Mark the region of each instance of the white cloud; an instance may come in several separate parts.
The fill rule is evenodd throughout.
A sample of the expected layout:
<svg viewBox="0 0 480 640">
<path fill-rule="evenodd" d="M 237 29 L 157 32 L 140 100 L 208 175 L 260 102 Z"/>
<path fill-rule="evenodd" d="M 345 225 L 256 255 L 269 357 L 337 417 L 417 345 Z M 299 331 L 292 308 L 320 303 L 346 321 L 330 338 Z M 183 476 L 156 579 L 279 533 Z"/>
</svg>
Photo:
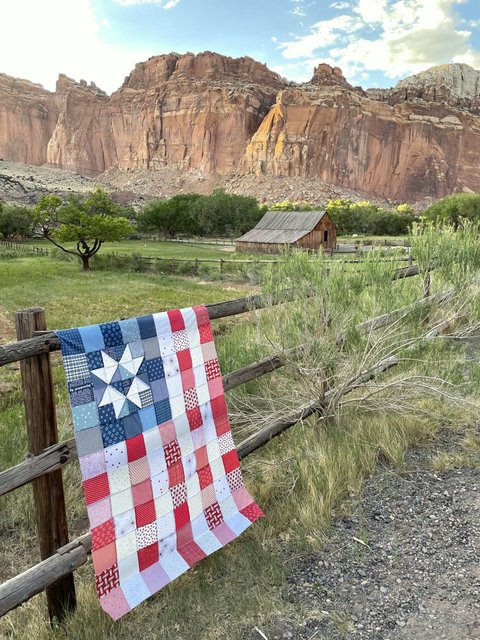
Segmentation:
<svg viewBox="0 0 480 640">
<path fill-rule="evenodd" d="M 337 1 L 332 3 L 329 6 L 329 8 L 340 10 L 342 10 L 350 8 L 350 2 Z"/>
<path fill-rule="evenodd" d="M 77 0 L 70 2 L 63 0 L 16 0 L 2 7 L 2 35 L 0 39 L 0 71 L 10 75 L 43 84 L 47 89 L 54 90 L 58 73 L 63 73 L 77 80 L 84 79 L 95 82 L 99 87 L 109 92 L 118 88 L 137 62 L 145 60 L 156 52 L 139 49 L 127 49 L 120 45 L 109 45 L 102 40 L 101 34 L 108 25 L 101 16 L 96 16 L 91 4 L 90 0 Z"/>
<path fill-rule="evenodd" d="M 329 58 L 342 68 L 347 79 L 352 80 L 359 72 L 380 71 L 391 79 L 410 73 L 416 73 L 431 66 L 447 62 L 465 62 L 478 68 L 480 64 L 480 54 L 471 45 L 471 32 L 460 27 L 465 23 L 456 12 L 456 5 L 463 4 L 466 0 L 356 0 L 350 4 L 351 11 L 332 19 L 319 21 L 310 27 L 310 33 L 279 44 L 283 57 L 303 63 L 305 59 Z"/>
</svg>

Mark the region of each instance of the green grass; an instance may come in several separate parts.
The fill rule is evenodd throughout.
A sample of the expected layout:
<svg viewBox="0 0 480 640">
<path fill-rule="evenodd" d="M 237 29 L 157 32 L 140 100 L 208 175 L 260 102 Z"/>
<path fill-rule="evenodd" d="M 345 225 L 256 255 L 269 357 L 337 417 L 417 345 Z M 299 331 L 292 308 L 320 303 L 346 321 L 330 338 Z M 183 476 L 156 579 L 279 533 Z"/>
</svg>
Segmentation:
<svg viewBox="0 0 480 640">
<path fill-rule="evenodd" d="M 198 565 L 116 624 L 103 615 L 95 596 L 92 567 L 90 561 L 76 573 L 79 608 L 60 628 L 52 629 L 47 622 L 43 594 L 0 620 L 0 638 L 51 640 L 129 639 L 133 637 L 212 640 L 244 640 L 255 626 L 264 629 L 277 618 L 299 622 L 308 618 L 308 610 L 284 598 L 287 559 L 319 548 L 327 537 L 331 515 L 347 511 L 352 500 L 360 498 L 365 477 L 373 473 L 379 458 L 401 470 L 406 449 L 418 443 L 434 441 L 443 423 L 465 423 L 468 407 L 440 397 L 425 397 L 413 387 L 406 396 L 405 388 L 414 376 L 445 375 L 466 394 L 475 390 L 463 379 L 465 363 L 446 342 L 431 347 L 422 343 L 397 370 L 382 377 L 384 391 L 368 386 L 374 400 L 364 399 L 365 389 L 355 392 L 343 406 L 335 405 L 327 420 L 314 417 L 300 423 L 241 463 L 247 486 L 267 515 L 240 539 Z M 229 320 L 215 322 L 220 363 L 224 373 L 295 345 L 306 345 L 299 361 L 226 394 L 236 443 L 270 419 L 280 406 L 286 409 L 318 395 L 327 375 L 332 386 L 343 383 L 394 348 L 400 338 L 386 329 L 379 338 L 359 336 L 352 327 L 361 320 L 412 302 L 421 294 L 420 278 L 391 283 L 390 265 L 366 259 L 360 274 L 349 274 L 348 281 L 340 268 L 309 261 L 306 256 L 293 257 L 285 266 L 270 273 L 264 289 L 270 293 L 287 288 L 298 292 L 296 301 Z M 35 305 L 45 306 L 49 327 L 64 328 L 158 311 L 169 308 L 228 299 L 249 293 L 251 287 L 145 274 L 98 272 L 82 273 L 76 264 L 33 255 L 0 262 L 0 312 L 1 342 L 13 340 L 11 315 L 14 310 Z M 0 499 L 0 578 L 9 578 L 38 560 L 31 492 L 28 486 Z M 0 470 L 23 459 L 27 450 L 18 367 L 16 363 L 0 370 Z M 71 536 L 81 533 L 87 527 L 78 463 L 67 465 L 63 471 Z M 72 429 L 64 378 L 58 354 L 52 356 L 60 438 L 72 437 Z M 395 330 L 410 339 L 419 319 L 412 316 Z M 464 445 L 478 451 L 478 440 L 467 435 Z M 445 281 L 433 279 L 432 291 L 445 287 Z M 305 302 L 305 293 L 315 287 L 317 297 Z M 347 334 L 346 346 L 339 350 L 338 337 Z M 434 312 L 429 323 L 436 324 Z"/>
</svg>

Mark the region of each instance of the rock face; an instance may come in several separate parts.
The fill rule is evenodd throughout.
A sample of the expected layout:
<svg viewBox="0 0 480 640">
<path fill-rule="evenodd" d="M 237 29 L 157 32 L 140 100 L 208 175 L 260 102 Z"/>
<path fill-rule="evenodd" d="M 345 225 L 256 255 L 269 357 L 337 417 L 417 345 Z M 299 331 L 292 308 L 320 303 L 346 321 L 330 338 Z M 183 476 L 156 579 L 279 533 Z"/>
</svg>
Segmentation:
<svg viewBox="0 0 480 640">
<path fill-rule="evenodd" d="M 0 74 L 0 158 L 38 165 L 45 164 L 72 169 L 87 175 L 115 169 L 128 171 L 171 169 L 208 176 L 256 175 L 260 178 L 315 180 L 385 198 L 413 201 L 428 197 L 440 197 L 454 191 L 480 191 L 480 73 L 465 65 L 443 65 L 399 82 L 392 90 L 364 90 L 348 85 L 340 69 L 322 63 L 315 69 L 311 82 L 300 86 L 284 80 L 251 58 L 233 59 L 209 52 L 196 55 L 167 54 L 137 64 L 120 89 L 109 97 L 93 84 L 77 83 L 61 74 L 54 94 L 40 86 Z"/>
</svg>

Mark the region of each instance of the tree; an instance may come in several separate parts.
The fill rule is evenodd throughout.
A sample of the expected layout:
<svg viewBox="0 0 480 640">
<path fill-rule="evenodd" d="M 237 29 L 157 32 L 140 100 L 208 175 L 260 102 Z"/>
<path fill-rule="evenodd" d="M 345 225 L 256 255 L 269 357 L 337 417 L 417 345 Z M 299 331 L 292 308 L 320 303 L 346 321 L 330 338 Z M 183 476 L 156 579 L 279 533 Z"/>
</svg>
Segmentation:
<svg viewBox="0 0 480 640">
<path fill-rule="evenodd" d="M 27 237 L 31 232 L 31 218 L 30 211 L 26 208 L 0 203 L 0 236 L 5 240 L 18 236 Z"/>
<path fill-rule="evenodd" d="M 199 197 L 192 205 L 191 212 L 198 225 L 199 233 L 206 236 L 214 236 L 235 235 L 243 233 L 255 226 L 263 214 L 263 210 L 256 199 L 252 197 L 229 194 L 221 189 L 216 189 L 211 195 Z"/>
<path fill-rule="evenodd" d="M 105 242 L 113 242 L 118 241 L 127 236 L 132 230 L 131 223 L 125 218 L 119 215 L 119 208 L 102 188 L 98 187 L 85 198 L 77 195 L 70 196 L 65 205 L 58 196 L 51 195 L 42 197 L 34 210 L 34 219 L 36 228 L 41 232 L 43 236 L 64 252 L 80 257 L 84 271 L 88 271 L 91 257 L 97 253 Z M 64 243 L 76 243 L 75 248 L 66 248 Z"/>
<path fill-rule="evenodd" d="M 193 203 L 200 197 L 199 194 L 189 193 L 187 194 L 179 194 L 169 199 L 163 200 L 156 200 L 148 203 L 143 210 L 137 217 L 138 225 L 141 230 L 157 233 L 159 237 L 171 237 L 177 234 L 182 234 L 195 235 L 198 231 L 198 226 L 193 216 L 191 211 Z"/>
<path fill-rule="evenodd" d="M 465 194 L 461 193 L 448 196 L 438 201 L 426 209 L 424 213 L 427 219 L 436 223 L 452 224 L 457 230 L 461 225 L 463 219 L 474 221 L 480 221 L 480 195 L 476 194 Z"/>
<path fill-rule="evenodd" d="M 326 208 L 329 215 L 336 226 L 339 235 L 349 235 L 353 233 L 376 235 L 402 235 L 407 233 L 413 220 L 413 216 L 408 209 L 408 204 L 403 211 L 389 211 L 367 201 L 355 203 L 348 199 L 338 199 L 329 201 Z"/>
</svg>

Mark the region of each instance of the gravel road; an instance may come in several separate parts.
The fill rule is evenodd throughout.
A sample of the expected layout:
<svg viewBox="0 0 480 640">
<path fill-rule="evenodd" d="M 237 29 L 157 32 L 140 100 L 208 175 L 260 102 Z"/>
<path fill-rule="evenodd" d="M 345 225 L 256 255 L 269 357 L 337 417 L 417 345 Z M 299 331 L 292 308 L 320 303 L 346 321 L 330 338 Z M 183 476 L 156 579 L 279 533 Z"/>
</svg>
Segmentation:
<svg viewBox="0 0 480 640">
<path fill-rule="evenodd" d="M 367 483 L 363 502 L 354 509 L 352 516 L 334 522 L 329 540 L 320 553 L 288 562 L 289 580 L 283 596 L 291 602 L 301 606 L 306 614 L 302 625 L 280 621 L 270 629 L 261 631 L 268 640 L 288 638 L 316 640 L 372 639 L 377 640 L 480 640 L 480 468 L 461 468 L 438 474 L 428 471 L 427 460 L 429 448 L 414 450 L 408 454 L 406 471 L 400 473 L 384 467 Z"/>
</svg>

